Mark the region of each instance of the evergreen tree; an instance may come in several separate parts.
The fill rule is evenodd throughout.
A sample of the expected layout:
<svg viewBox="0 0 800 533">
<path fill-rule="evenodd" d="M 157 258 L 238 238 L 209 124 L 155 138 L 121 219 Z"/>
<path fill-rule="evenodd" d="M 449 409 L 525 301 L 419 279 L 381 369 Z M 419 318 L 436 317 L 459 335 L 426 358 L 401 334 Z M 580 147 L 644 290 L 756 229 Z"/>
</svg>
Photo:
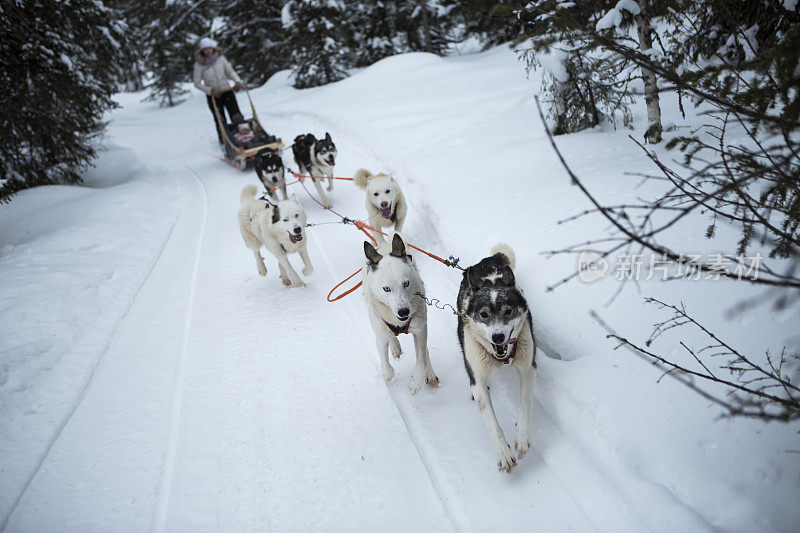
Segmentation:
<svg viewBox="0 0 800 533">
<path fill-rule="evenodd" d="M 453 33 L 456 21 L 451 12 L 454 7 L 453 3 L 448 3 L 444 0 L 412 0 L 407 2 L 400 2 L 398 12 L 401 30 L 405 33 L 409 49 L 413 51 L 429 52 L 441 55 L 445 55 Z"/>
<path fill-rule="evenodd" d="M 20 0 L 6 3 L 0 9 L 0 51 L 4 64 L 0 72 L 0 82 L 4 88 L 3 107 L 4 124 L 0 136 L 0 202 L 21 188 L 54 183 L 75 183 L 80 181 L 80 171 L 94 159 L 96 151 L 95 139 L 104 130 L 103 113 L 114 106 L 110 96 L 116 85 L 109 73 L 116 69 L 115 56 L 122 41 L 119 24 L 114 24 L 113 13 L 99 2 L 91 0 L 71 0 L 68 8 L 56 0 Z"/>
<path fill-rule="evenodd" d="M 386 57 L 409 51 L 408 40 L 404 32 L 400 30 L 401 2 L 394 0 L 384 0 L 376 2 L 363 2 L 351 0 L 348 3 L 348 11 L 352 14 L 348 24 L 351 28 L 350 39 L 350 46 L 353 55 L 352 59 L 354 66 L 361 67 L 367 66 Z"/>
<path fill-rule="evenodd" d="M 105 0 L 104 4 L 110 9 L 114 19 L 113 25 L 118 28 L 120 38 L 116 58 L 116 67 L 111 74 L 117 86 L 118 90 L 132 92 L 144 89 L 144 68 L 142 44 L 144 40 L 142 31 L 144 24 L 141 18 L 143 14 L 140 8 L 141 3 L 122 0 Z"/>
<path fill-rule="evenodd" d="M 146 86 L 150 91 L 149 100 L 157 101 L 161 106 L 173 106 L 182 102 L 182 96 L 189 92 L 183 87 L 184 83 L 191 81 L 193 58 L 197 42 L 200 37 L 210 32 L 213 19 L 219 10 L 216 2 L 203 0 L 182 2 L 174 2 L 167 0 L 147 0 L 138 3 L 142 21 L 147 21 L 142 31 L 145 68 L 151 73 L 151 79 Z"/>
<path fill-rule="evenodd" d="M 460 0 L 455 3 L 455 11 L 462 20 L 464 25 L 463 32 L 465 37 L 473 36 L 478 38 L 485 47 L 493 46 L 505 42 L 512 41 L 522 36 L 525 27 L 524 20 L 519 14 L 529 2 L 525 0 Z"/>
<path fill-rule="evenodd" d="M 322 85 L 343 79 L 347 76 L 346 69 L 349 65 L 349 52 L 347 44 L 345 5 L 342 0 L 305 0 L 291 2 L 289 9 L 290 19 L 288 25 L 287 41 L 291 48 L 291 63 L 295 80 L 293 85 L 297 88 L 304 88 Z"/>
<path fill-rule="evenodd" d="M 226 56 L 247 85 L 260 85 L 266 82 L 272 74 L 289 66 L 289 59 L 285 41 L 285 31 L 282 24 L 281 15 L 284 0 L 232 0 L 225 5 L 221 13 L 225 18 L 225 25 L 219 36 Z"/>
<path fill-rule="evenodd" d="M 633 101 L 627 91 L 627 86 L 604 81 L 609 78 L 613 80 L 616 73 L 605 73 L 610 66 L 607 61 L 585 56 L 577 51 L 561 55 L 562 63 L 558 72 L 544 72 L 540 94 L 543 102 L 549 104 L 547 113 L 548 125 L 554 135 L 570 133 L 597 126 L 603 123 L 616 124 L 619 119 L 625 127 L 633 122 L 628 106 Z"/>
<path fill-rule="evenodd" d="M 531 69 L 540 66 L 539 55 L 547 51 L 562 64 L 546 65 L 551 72 L 543 75 L 542 100 L 549 103 L 548 118 L 558 134 L 571 133 L 606 122 L 631 127 L 632 117 L 629 107 L 632 102 L 630 82 L 641 77 L 635 74 L 632 63 L 626 58 L 602 48 L 593 37 L 597 33 L 595 28 L 615 7 L 615 2 L 606 0 L 588 0 L 578 3 L 549 0 L 535 0 L 527 5 L 525 12 L 527 26 L 526 37 L 530 38 L 531 46 L 524 54 Z M 633 20 L 631 13 L 621 13 L 629 22 Z M 636 5 L 632 0 L 622 0 L 619 4 Z M 552 71 L 558 71 L 557 77 Z"/>
</svg>

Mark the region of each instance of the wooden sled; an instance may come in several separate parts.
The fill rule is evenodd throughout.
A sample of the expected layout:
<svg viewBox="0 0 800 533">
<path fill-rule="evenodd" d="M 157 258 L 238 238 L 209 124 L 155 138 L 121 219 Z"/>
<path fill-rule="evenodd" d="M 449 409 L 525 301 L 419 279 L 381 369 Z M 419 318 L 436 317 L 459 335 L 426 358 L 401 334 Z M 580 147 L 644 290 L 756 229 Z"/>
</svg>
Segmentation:
<svg viewBox="0 0 800 533">
<path fill-rule="evenodd" d="M 252 165 L 256 154 L 266 147 L 277 151 L 284 147 L 281 139 L 268 134 L 259 119 L 249 92 L 245 87 L 244 89 L 249 101 L 252 113 L 252 117 L 243 121 L 251 124 L 251 128 L 256 136 L 255 142 L 250 141 L 243 146 L 238 143 L 233 136 L 233 131 L 228 129 L 217 106 L 215 97 L 211 99 L 220 135 L 223 141 L 223 152 L 225 156 L 225 161 L 233 167 L 243 171 Z M 266 141 L 258 142 L 258 136 L 262 136 Z"/>
</svg>

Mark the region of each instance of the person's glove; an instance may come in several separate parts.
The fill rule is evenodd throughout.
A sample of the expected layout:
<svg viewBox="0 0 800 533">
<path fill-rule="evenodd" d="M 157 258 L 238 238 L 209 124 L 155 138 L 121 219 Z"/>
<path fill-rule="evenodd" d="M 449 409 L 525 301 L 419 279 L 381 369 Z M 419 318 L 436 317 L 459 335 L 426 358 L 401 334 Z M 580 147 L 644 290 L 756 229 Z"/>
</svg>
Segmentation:
<svg viewBox="0 0 800 533">
<path fill-rule="evenodd" d="M 212 89 L 211 93 L 212 97 L 217 98 L 221 95 L 222 91 L 221 91 L 217 89 Z"/>
<path fill-rule="evenodd" d="M 244 87 L 242 83 L 240 82 L 236 82 L 233 89 L 237 92 L 240 90 L 244 89 Z"/>
</svg>

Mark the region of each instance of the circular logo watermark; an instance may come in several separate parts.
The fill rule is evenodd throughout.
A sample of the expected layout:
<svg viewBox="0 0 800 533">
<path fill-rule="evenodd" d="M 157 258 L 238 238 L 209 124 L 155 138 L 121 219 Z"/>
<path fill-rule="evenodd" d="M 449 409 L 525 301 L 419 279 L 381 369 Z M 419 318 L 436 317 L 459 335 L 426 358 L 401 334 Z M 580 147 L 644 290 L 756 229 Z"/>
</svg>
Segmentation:
<svg viewBox="0 0 800 533">
<path fill-rule="evenodd" d="M 586 283 L 590 283 L 603 278 L 607 272 L 609 268 L 608 262 L 601 256 L 595 252 L 585 251 L 578 256 L 578 276 L 580 280 Z"/>
</svg>

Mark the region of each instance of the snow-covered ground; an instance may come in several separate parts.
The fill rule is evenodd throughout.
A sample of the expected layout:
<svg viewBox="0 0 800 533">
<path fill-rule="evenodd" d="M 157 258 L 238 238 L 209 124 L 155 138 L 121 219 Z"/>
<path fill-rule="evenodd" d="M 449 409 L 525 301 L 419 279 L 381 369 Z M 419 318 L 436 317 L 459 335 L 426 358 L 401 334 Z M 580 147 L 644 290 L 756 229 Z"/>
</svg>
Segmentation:
<svg viewBox="0 0 800 533">
<path fill-rule="evenodd" d="M 350 176 L 360 167 L 391 172 L 401 182 L 411 207 L 404 232 L 411 242 L 471 265 L 500 240 L 511 244 L 518 254 L 518 277 L 531 304 L 540 348 L 535 389 L 533 450 L 509 476 L 498 473 L 491 443 L 469 393 L 451 313 L 429 312 L 431 361 L 443 384 L 411 397 L 406 386 L 414 363 L 405 355 L 392 382 L 384 385 L 362 299 L 354 295 L 333 304 L 324 301 L 330 287 L 362 265 L 362 235 L 350 226 L 332 224 L 309 229 L 309 253 L 316 268 L 305 289 L 286 289 L 277 278 L 277 264 L 268 256 L 269 276 L 261 278 L 237 231 L 236 216 L 241 186 L 256 182 L 254 173 L 240 173 L 221 162 L 206 104 L 199 94 L 175 109 L 159 109 L 132 94 L 119 95 L 104 153 L 83 187 L 49 187 L 23 191 L 0 213 L 0 528 L 10 531 L 221 530 L 380 530 L 705 531 L 796 531 L 800 518 L 800 450 L 799 427 L 719 418 L 719 411 L 645 363 L 611 343 L 587 312 L 592 309 L 630 338 L 643 338 L 661 315 L 640 303 L 643 294 L 681 302 L 743 350 L 797 346 L 798 309 L 777 314 L 763 308 L 731 319 L 724 312 L 749 293 L 724 282 L 628 283 L 610 305 L 619 282 L 571 283 L 549 293 L 544 290 L 576 268 L 573 256 L 545 257 L 542 252 L 585 240 L 605 229 L 597 219 L 556 223 L 589 207 L 552 154 L 532 100 L 538 85 L 508 48 L 444 59 L 423 53 L 390 57 L 337 84 L 301 91 L 291 89 L 285 72 L 252 93 L 265 126 L 288 142 L 299 132 L 331 133 L 339 150 L 336 175 Z M 624 173 L 652 170 L 626 132 L 596 131 L 557 139 L 576 172 L 604 199 L 629 198 L 635 179 Z M 418 259 L 429 296 L 453 303 L 461 274 L 431 261 Z M 509 370 L 498 375 L 491 389 L 501 426 L 513 437 L 517 382 Z M 363 217 L 363 192 L 339 181 L 331 198 L 338 212 Z M 336 221 L 294 186 L 311 222 Z M 667 102 L 664 121 L 685 124 Z M 719 246 L 697 238 L 698 252 Z"/>
</svg>

